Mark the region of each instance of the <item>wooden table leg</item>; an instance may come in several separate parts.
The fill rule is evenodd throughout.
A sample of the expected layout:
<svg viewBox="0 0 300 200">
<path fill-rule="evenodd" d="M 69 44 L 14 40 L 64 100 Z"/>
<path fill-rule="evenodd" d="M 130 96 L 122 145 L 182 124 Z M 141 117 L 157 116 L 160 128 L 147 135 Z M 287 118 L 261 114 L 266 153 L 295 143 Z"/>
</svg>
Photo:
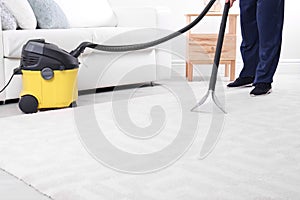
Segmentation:
<svg viewBox="0 0 300 200">
<path fill-rule="evenodd" d="M 232 62 L 231 60 L 230 69 L 230 81 L 234 81 L 235 79 L 235 70 L 236 62 L 234 59 Z"/>
<path fill-rule="evenodd" d="M 229 64 L 227 62 L 225 65 L 225 77 L 228 77 L 229 75 Z"/>
<path fill-rule="evenodd" d="M 188 62 L 186 62 L 186 76 L 188 80 L 188 81 L 192 81 L 193 77 L 193 67 L 192 63 Z"/>
<path fill-rule="evenodd" d="M 188 62 L 186 62 L 186 79 L 188 76 Z"/>
</svg>

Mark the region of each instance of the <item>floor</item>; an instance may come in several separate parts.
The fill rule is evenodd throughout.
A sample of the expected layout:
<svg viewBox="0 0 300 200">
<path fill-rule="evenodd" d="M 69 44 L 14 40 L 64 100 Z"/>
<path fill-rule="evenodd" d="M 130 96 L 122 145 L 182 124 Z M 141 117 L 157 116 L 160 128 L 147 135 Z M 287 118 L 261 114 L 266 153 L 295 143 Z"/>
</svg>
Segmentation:
<svg viewBox="0 0 300 200">
<path fill-rule="evenodd" d="M 298 66 L 288 66 L 283 64 L 283 65 L 279 67 L 274 79 L 273 92 L 267 97 L 256 97 L 252 99 L 257 102 L 257 98 L 269 98 L 273 101 L 277 101 L 281 103 L 281 95 L 287 94 L 292 95 L 294 103 L 296 99 L 300 99 L 300 95 L 298 87 L 300 84 L 300 70 Z M 16 200 L 23 199 L 38 200 L 51 199 L 26 183 L 10 174 L 0 169 L 0 197 L 5 197 L 4 200 Z M 225 92 L 227 107 L 227 112 L 232 113 L 235 117 L 240 116 L 241 120 L 248 120 L 245 114 L 253 117 L 253 113 L 242 113 L 243 107 L 252 105 L 244 105 L 242 100 L 249 97 L 250 88 L 236 89 L 229 89 L 225 88 Z M 17 115 L 22 115 L 19 110 L 16 103 L 9 104 L 0 106 L 0 119 Z M 159 85 L 152 87 L 146 84 L 137 94 L 137 96 L 152 96 L 150 95 L 166 92 Z M 97 98 L 97 103 L 110 101 L 110 91 L 101 91 L 101 98 Z M 84 94 L 80 96 L 80 105 L 85 105 L 89 104 L 90 94 Z M 251 124 L 257 126 L 253 129 L 264 129 L 264 123 L 261 121 L 255 121 L 255 119 L 248 119 L 252 122 Z M 118 97 L 122 98 L 123 93 L 125 97 L 128 90 L 133 89 L 129 86 L 118 91 L 121 95 Z M 297 117 L 300 115 L 295 115 L 294 124 L 291 131 L 299 131 L 296 124 L 300 119 Z M 227 78 L 222 78 L 222 82 L 224 86 L 229 82 Z M 299 179 L 294 179 L 292 183 L 300 184 Z M 276 112 L 276 108 L 273 110 L 266 111 L 270 113 Z M 203 78 L 196 77 L 195 82 L 200 80 Z M 286 107 L 288 110 L 289 106 L 289 102 L 286 102 Z M 237 103 L 235 105 L 231 105 L 229 101 Z M 244 128 L 247 126 L 243 124 L 239 127 Z M 291 109 L 296 105 L 290 105 Z M 299 165 L 298 159 L 295 164 Z M 246 121 L 241 121 L 241 123 L 246 123 Z M 229 122 L 226 123 L 237 126 Z M 256 103 L 254 106 L 254 110 L 257 105 Z M 286 198 L 289 199 L 298 199 L 296 198 Z M 293 111 L 291 110 L 291 115 L 293 115 Z M 181 87 L 179 83 L 177 87 Z M 286 127 L 283 123 L 282 127 Z M 258 106 L 262 106 L 263 110 L 263 104 Z M 203 72 L 204 75 L 207 72 Z M 274 126 L 278 126 L 275 123 Z M 300 140 L 298 144 L 300 145 Z M 259 199 L 264 199 L 263 197 Z"/>
</svg>

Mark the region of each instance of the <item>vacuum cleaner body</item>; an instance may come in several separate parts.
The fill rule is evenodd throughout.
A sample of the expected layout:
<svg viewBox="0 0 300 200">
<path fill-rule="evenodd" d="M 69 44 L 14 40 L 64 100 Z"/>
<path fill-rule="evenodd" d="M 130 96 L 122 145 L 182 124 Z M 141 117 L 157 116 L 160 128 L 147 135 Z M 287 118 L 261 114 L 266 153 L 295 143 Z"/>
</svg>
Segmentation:
<svg viewBox="0 0 300 200">
<path fill-rule="evenodd" d="M 20 94 L 19 108 L 25 113 L 32 113 L 36 112 L 40 109 L 57 108 L 62 108 L 71 106 L 75 106 L 78 95 L 77 80 L 79 63 L 77 58 L 53 44 L 47 43 L 43 40 L 30 40 L 23 46 L 20 67 L 22 74 L 22 84 L 23 88 Z"/>
</svg>

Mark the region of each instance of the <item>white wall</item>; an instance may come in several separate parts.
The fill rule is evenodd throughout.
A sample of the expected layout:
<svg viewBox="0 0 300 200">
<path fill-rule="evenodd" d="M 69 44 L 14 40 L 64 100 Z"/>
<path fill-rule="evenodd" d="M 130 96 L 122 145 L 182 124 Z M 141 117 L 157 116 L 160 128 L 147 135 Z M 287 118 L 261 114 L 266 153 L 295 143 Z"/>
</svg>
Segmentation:
<svg viewBox="0 0 300 200">
<path fill-rule="evenodd" d="M 283 61 L 290 62 L 300 62 L 300 54 L 298 49 L 300 46 L 300 11 L 298 11 L 300 7 L 300 1 L 292 0 L 287 0 L 285 3 L 285 13 L 284 34 L 282 50 L 281 59 Z M 138 0 L 110 0 L 112 6 L 137 6 L 135 7 L 144 6 L 164 6 L 169 7 L 173 14 L 174 15 L 172 23 L 175 31 L 185 25 L 185 21 L 184 14 L 189 13 L 198 13 L 202 10 L 204 6 L 201 0 Z M 219 24 L 218 22 L 216 23 L 204 24 L 205 20 L 204 22 L 200 24 L 201 28 L 209 29 L 213 28 L 214 29 L 218 28 Z M 237 0 L 230 12 L 239 12 L 238 0 Z M 238 47 L 241 40 L 239 25 L 237 30 L 238 38 Z M 241 60 L 238 48 L 238 56 L 238 60 Z M 224 2 L 224 0 L 221 1 Z"/>
<path fill-rule="evenodd" d="M 287 0 L 285 3 L 285 19 L 284 23 L 283 42 L 281 58 L 284 59 L 294 59 L 299 61 L 300 59 L 300 51 L 298 50 L 300 47 L 300 1 L 291 0 Z"/>
</svg>

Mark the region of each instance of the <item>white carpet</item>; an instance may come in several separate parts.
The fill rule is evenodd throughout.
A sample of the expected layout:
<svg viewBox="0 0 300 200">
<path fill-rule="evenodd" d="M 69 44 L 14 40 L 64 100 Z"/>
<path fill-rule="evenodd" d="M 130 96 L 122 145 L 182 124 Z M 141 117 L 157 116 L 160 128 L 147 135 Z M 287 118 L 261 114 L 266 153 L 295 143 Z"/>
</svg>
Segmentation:
<svg viewBox="0 0 300 200">
<path fill-rule="evenodd" d="M 183 199 L 194 200 L 204 199 L 215 200 L 220 199 L 283 200 L 300 198 L 300 139 L 299 122 L 300 118 L 299 91 L 297 87 L 286 89 L 287 85 L 300 84 L 299 77 L 282 75 L 278 84 L 274 85 L 274 92 L 268 96 L 253 98 L 249 96 L 249 88 L 239 89 L 226 89 L 226 107 L 227 113 L 222 136 L 215 149 L 205 160 L 197 160 L 201 145 L 210 125 L 211 115 L 207 113 L 199 113 L 199 135 L 189 151 L 174 164 L 160 171 L 142 175 L 136 175 L 120 173 L 102 165 L 93 158 L 85 149 L 81 143 L 75 123 L 73 109 L 58 110 L 29 115 L 9 117 L 0 119 L 1 132 L 0 137 L 0 167 L 29 183 L 40 191 L 56 200 L 92 200 L 96 199 L 115 200 L 125 199 L 136 200 L 144 199 L 149 200 Z M 95 111 L 99 125 L 103 126 L 109 140 L 114 143 L 120 148 L 130 152 L 141 153 L 148 153 L 162 148 L 175 138 L 172 130 L 178 126 L 176 115 L 178 107 L 173 97 L 167 94 L 160 94 L 137 98 L 133 105 L 144 102 L 132 110 L 139 111 L 150 109 L 146 105 L 158 103 L 163 104 L 167 114 L 166 132 L 157 138 L 137 142 L 118 133 L 116 128 L 111 126 L 113 120 L 107 117 L 110 111 L 110 103 L 100 103 L 95 105 Z M 130 114 L 136 123 L 146 125 L 150 121 L 138 112 L 134 112 Z M 201 89 L 198 98 L 205 93 L 205 89 Z M 197 84 L 193 82 L 192 86 L 196 90 Z"/>
</svg>

